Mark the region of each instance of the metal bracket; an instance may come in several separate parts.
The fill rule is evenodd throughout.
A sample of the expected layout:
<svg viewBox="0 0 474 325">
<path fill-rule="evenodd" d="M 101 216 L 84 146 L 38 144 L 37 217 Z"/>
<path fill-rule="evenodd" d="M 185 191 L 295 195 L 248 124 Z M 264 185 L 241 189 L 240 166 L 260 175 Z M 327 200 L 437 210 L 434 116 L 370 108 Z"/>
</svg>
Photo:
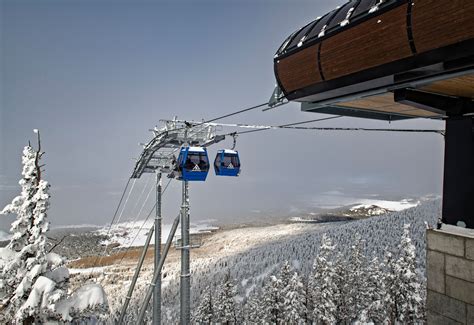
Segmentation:
<svg viewBox="0 0 474 325">
<path fill-rule="evenodd" d="M 276 84 L 273 92 L 268 102 L 269 107 L 262 110 L 263 111 L 267 111 L 283 105 L 287 103 L 288 103 L 284 94 L 280 87 Z"/>
<path fill-rule="evenodd" d="M 224 140 L 225 136 L 216 134 L 216 126 L 206 123 L 197 123 L 186 121 L 181 121 L 176 119 L 162 121 L 166 124 L 161 128 L 156 128 L 152 130 L 154 137 L 145 145 L 142 153 L 136 163 L 132 176 L 132 178 L 140 178 L 143 173 L 157 172 L 158 171 L 167 174 L 172 173 L 176 157 L 175 156 L 181 146 L 186 144 L 194 146 L 208 146 L 218 142 Z"/>
<path fill-rule="evenodd" d="M 233 144 L 231 150 L 234 150 L 236 146 L 237 134 L 236 132 L 232 133 L 231 135 L 233 138 Z"/>
</svg>

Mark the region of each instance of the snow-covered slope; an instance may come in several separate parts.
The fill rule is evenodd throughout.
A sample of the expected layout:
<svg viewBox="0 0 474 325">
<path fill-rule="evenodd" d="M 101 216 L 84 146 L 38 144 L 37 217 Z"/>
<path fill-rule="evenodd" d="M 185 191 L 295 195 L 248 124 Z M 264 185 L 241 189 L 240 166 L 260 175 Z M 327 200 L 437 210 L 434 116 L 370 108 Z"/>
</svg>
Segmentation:
<svg viewBox="0 0 474 325">
<path fill-rule="evenodd" d="M 355 234 L 359 233 L 366 241 L 366 252 L 368 256 L 382 256 L 385 249 L 395 249 L 400 241 L 404 223 L 411 223 L 411 236 L 416 249 L 419 271 L 424 274 L 425 262 L 425 221 L 434 226 L 440 214 L 440 201 L 423 201 L 419 206 L 373 218 L 350 222 L 323 224 L 298 224 L 236 229 L 218 232 L 208 237 L 202 247 L 192 252 L 192 301 L 196 302 L 206 285 L 220 283 L 228 273 L 237 283 L 237 289 L 240 299 L 245 299 L 253 290 L 261 285 L 264 278 L 277 270 L 284 261 L 288 260 L 301 275 L 308 274 L 318 253 L 322 234 L 327 233 L 336 245 L 336 249 L 347 255 Z M 129 276 L 135 266 L 128 264 L 108 268 L 103 282 L 109 297 L 113 297 L 109 301 L 112 311 L 117 311 L 123 301 L 129 282 Z M 164 313 L 170 322 L 177 319 L 179 295 L 179 263 L 166 264 L 163 274 L 163 291 Z M 144 291 L 151 276 L 151 265 L 147 265 L 139 282 L 130 306 L 130 316 L 132 320 L 140 305 Z"/>
<path fill-rule="evenodd" d="M 238 254 L 224 258 L 211 261 L 197 261 L 194 265 L 194 276 L 193 280 L 196 286 L 194 292 L 196 299 L 200 289 L 200 284 L 220 281 L 228 271 L 241 285 L 237 287 L 240 294 L 248 293 L 251 286 L 260 284 L 260 277 L 275 269 L 286 260 L 290 261 L 301 274 L 308 274 L 311 269 L 314 259 L 318 252 L 322 234 L 326 232 L 336 245 L 336 249 L 347 256 L 355 234 L 359 233 L 366 240 L 366 255 L 383 257 L 385 249 L 395 249 L 399 243 L 403 230 L 403 224 L 411 223 L 411 233 L 416 252 L 419 267 L 424 273 L 425 263 L 425 235 L 426 227 L 424 222 L 434 225 L 441 212 L 439 201 L 424 202 L 419 206 L 409 209 L 391 213 L 380 217 L 344 223 L 334 227 L 314 228 L 309 228 L 307 232 L 298 233 L 293 236 L 289 236 L 248 249 Z M 239 238 L 235 238 L 235 242 L 239 243 Z M 176 282 L 174 290 L 178 289 Z"/>
<path fill-rule="evenodd" d="M 355 210 L 363 208 L 369 208 L 374 206 L 390 211 L 401 211 L 410 208 L 414 207 L 420 204 L 420 201 L 416 200 L 412 200 L 404 199 L 400 201 L 378 200 L 363 199 L 356 205 L 351 208 L 351 210 Z"/>
<path fill-rule="evenodd" d="M 149 229 L 154 225 L 154 219 L 142 220 L 120 223 L 115 225 L 109 231 L 109 227 L 103 227 L 97 230 L 96 233 L 102 235 L 108 235 L 109 239 L 102 243 L 107 245 L 114 243 L 118 244 L 118 247 L 130 247 L 128 246 L 136 247 L 143 246 L 146 240 Z M 192 223 L 190 226 L 190 230 L 191 234 L 195 234 L 208 232 L 219 229 L 217 227 L 211 226 L 204 223 Z M 171 230 L 171 224 L 164 224 L 162 227 L 162 241 L 164 244 Z"/>
</svg>

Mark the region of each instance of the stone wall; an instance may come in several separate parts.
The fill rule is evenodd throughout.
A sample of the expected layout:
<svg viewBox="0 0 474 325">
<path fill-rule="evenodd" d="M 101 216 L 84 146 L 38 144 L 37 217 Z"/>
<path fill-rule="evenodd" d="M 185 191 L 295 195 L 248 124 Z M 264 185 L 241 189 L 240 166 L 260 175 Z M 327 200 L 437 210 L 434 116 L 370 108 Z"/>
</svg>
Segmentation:
<svg viewBox="0 0 474 325">
<path fill-rule="evenodd" d="M 443 230 L 427 230 L 427 237 L 427 312 L 428 324 L 441 324 L 445 325 L 456 324 L 474 324 L 474 231 L 467 229 L 456 227 L 443 225 Z"/>
</svg>

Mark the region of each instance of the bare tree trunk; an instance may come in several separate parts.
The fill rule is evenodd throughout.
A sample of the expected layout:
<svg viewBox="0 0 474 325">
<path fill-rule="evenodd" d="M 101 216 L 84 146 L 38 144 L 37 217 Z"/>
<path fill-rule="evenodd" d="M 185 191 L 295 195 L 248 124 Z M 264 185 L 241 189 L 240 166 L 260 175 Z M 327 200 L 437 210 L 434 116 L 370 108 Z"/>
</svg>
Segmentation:
<svg viewBox="0 0 474 325">
<path fill-rule="evenodd" d="M 39 166 L 39 161 L 41 157 L 42 153 L 41 152 L 41 143 L 40 134 L 39 130 L 36 130 L 37 136 L 38 148 L 36 152 L 35 162 L 35 166 L 37 171 L 36 181 L 37 185 L 38 185 L 41 179 L 41 166 Z"/>
</svg>

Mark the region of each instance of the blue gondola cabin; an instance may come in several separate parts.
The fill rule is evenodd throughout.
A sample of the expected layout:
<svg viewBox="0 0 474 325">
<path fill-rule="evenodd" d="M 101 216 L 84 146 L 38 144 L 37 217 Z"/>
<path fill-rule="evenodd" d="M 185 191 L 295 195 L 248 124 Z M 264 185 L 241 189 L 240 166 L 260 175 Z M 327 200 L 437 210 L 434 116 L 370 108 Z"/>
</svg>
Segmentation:
<svg viewBox="0 0 474 325">
<path fill-rule="evenodd" d="M 181 147 L 180 153 L 178 157 L 177 164 L 178 179 L 185 181 L 205 181 L 209 170 L 209 161 L 206 149 L 201 147 Z"/>
<path fill-rule="evenodd" d="M 218 176 L 239 176 L 240 172 L 240 162 L 239 155 L 237 151 L 225 149 L 226 150 L 218 150 L 214 163 L 215 174 Z"/>
</svg>

